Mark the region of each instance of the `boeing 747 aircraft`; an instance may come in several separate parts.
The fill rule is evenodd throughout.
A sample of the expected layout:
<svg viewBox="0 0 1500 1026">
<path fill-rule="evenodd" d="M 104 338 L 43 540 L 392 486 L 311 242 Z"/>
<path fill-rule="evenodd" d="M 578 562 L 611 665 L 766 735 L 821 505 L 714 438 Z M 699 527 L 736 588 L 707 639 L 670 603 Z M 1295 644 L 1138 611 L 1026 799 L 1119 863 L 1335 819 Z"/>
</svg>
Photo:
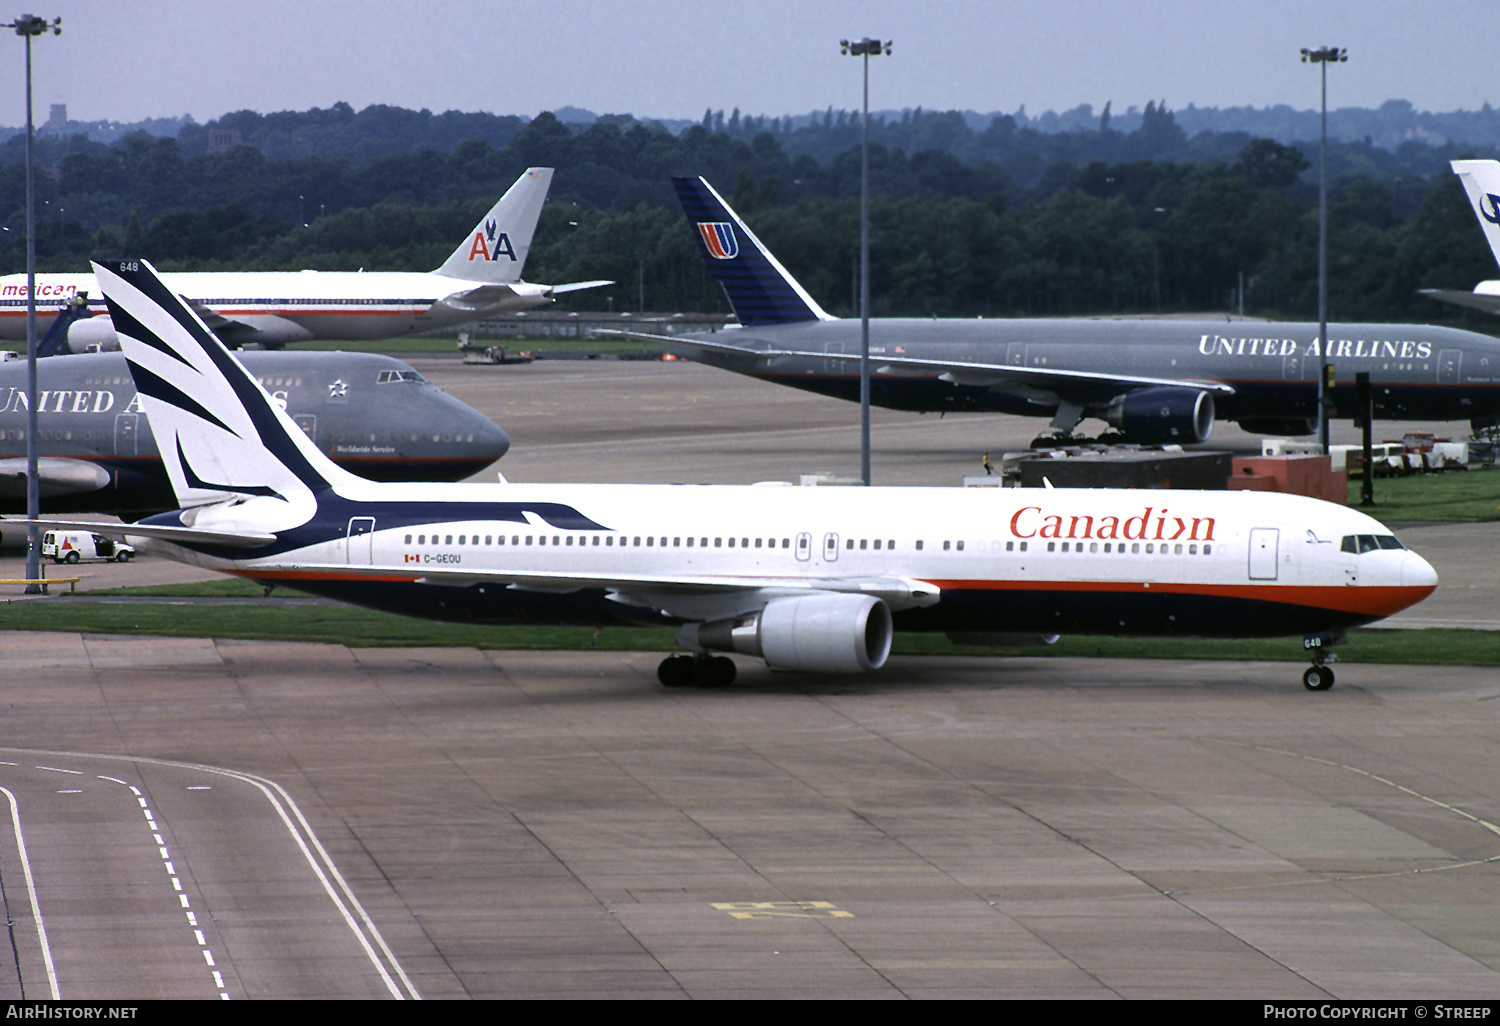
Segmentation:
<svg viewBox="0 0 1500 1026">
<path fill-rule="evenodd" d="M 1490 160 L 1450 161 L 1451 168 L 1460 178 L 1480 226 L 1495 259 L 1500 265 L 1500 161 Z M 1500 280 L 1489 280 L 1480 283 L 1470 292 L 1430 289 L 1421 290 L 1424 295 L 1456 305 L 1480 310 L 1492 314 L 1500 314 Z"/>
<path fill-rule="evenodd" d="M 884 318 L 870 321 L 871 401 L 878 406 L 915 411 L 991 411 L 1051 417 L 1053 430 L 1066 436 L 1086 417 L 1100 418 L 1132 441 L 1189 443 L 1207 440 L 1216 417 L 1237 422 L 1249 432 L 1304 434 L 1314 431 L 1320 344 L 1317 324 L 1210 321 L 1075 319 L 930 319 Z M 861 326 L 858 319 L 835 319 L 818 305 L 702 178 L 672 179 L 710 272 L 724 289 L 740 325 L 709 335 L 659 337 L 630 332 L 631 337 L 667 343 L 676 355 L 766 380 L 858 402 Z M 1370 372 L 1376 418 L 1454 420 L 1500 415 L 1500 342 L 1484 335 L 1440 327 L 1387 324 L 1330 324 L 1327 354 L 1338 381 L 1331 394 L 1339 418 L 1357 415 L 1355 373 Z"/>
<path fill-rule="evenodd" d="M 678 642 L 693 654 L 665 659 L 658 674 L 665 685 L 729 683 L 735 664 L 711 651 L 743 652 L 782 670 L 858 673 L 883 666 L 895 630 L 1224 636 L 1302 635 L 1316 655 L 1303 684 L 1319 691 L 1334 681 L 1320 654 L 1338 632 L 1389 615 L 1426 597 L 1437 585 L 1433 568 L 1367 515 L 1317 500 L 1273 493 L 1163 491 L 620 485 L 394 484 L 369 482 L 334 466 L 143 260 L 94 265 L 122 334 L 122 344 L 182 509 L 120 529 L 187 563 L 385 610 L 458 622 L 676 625 Z"/>
<path fill-rule="evenodd" d="M 254 343 L 266 349 L 313 339 L 361 341 L 394 337 L 452 327 L 498 314 L 523 310 L 553 302 L 558 294 L 610 284 L 602 280 L 554 286 L 526 283 L 521 275 L 553 173 L 552 168 L 532 168 L 524 173 L 436 271 L 430 273 L 305 271 L 295 272 L 188 272 L 163 275 L 170 288 L 187 299 L 212 330 L 232 348 Z M 38 312 L 39 335 L 49 325 L 58 304 L 84 292 L 98 296 L 93 277 L 87 274 L 44 274 L 37 277 L 37 298 L 49 308 Z M 27 279 L 23 273 L 0 277 L 0 339 L 23 340 L 27 338 Z M 67 342 L 75 353 L 96 346 L 107 351 L 118 347 L 114 327 L 107 316 L 81 320 L 70 327 Z M 103 298 L 89 298 L 93 311 L 104 313 Z"/>
<path fill-rule="evenodd" d="M 480 413 L 432 385 L 406 363 L 381 355 L 325 352 L 280 353 L 244 351 L 237 357 L 321 453 L 343 468 L 369 478 L 388 481 L 458 480 L 476 473 L 504 455 L 510 443 L 504 431 Z M 103 512 L 131 518 L 178 507 L 124 357 L 114 352 L 41 360 L 38 364 L 38 446 L 42 509 L 47 512 Z M 0 512 L 26 512 L 27 395 L 25 360 L 0 363 Z"/>
</svg>

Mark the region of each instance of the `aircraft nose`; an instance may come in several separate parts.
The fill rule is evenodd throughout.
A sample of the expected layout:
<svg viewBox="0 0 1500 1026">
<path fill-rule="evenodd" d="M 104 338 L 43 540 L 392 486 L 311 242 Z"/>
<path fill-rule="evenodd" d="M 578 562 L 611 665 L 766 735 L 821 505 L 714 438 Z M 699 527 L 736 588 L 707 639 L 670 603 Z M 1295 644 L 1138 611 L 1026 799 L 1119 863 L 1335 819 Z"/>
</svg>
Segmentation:
<svg viewBox="0 0 1500 1026">
<path fill-rule="evenodd" d="M 454 397 L 433 388 L 428 402 L 435 403 L 436 420 L 444 425 L 444 433 L 452 432 L 457 452 L 465 463 L 473 464 L 478 470 L 501 458 L 509 449 L 510 439 L 502 428 L 477 410 Z"/>
<path fill-rule="evenodd" d="M 476 457 L 492 462 L 498 460 L 506 454 L 511 442 L 505 431 L 491 420 L 476 413 L 476 422 L 473 429 L 473 447 Z"/>
<path fill-rule="evenodd" d="M 1408 551 L 1401 565 L 1400 579 L 1402 587 L 1421 588 L 1426 589 L 1423 597 L 1435 590 L 1438 583 L 1438 576 L 1436 571 L 1428 561 L 1414 552 Z"/>
</svg>

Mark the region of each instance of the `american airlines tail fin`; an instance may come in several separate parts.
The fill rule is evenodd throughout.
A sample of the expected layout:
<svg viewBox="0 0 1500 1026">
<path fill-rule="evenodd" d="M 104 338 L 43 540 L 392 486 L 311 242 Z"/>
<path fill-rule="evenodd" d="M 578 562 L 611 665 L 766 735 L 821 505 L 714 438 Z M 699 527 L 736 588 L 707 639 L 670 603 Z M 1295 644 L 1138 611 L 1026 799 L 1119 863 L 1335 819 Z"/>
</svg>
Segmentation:
<svg viewBox="0 0 1500 1026">
<path fill-rule="evenodd" d="M 831 319 L 744 224 L 717 192 L 701 177 L 673 177 L 673 183 L 711 275 L 720 283 L 741 325 L 755 326 Z"/>
<path fill-rule="evenodd" d="M 1450 161 L 1454 172 L 1460 177 L 1496 261 L 1500 265 L 1500 161 L 1489 160 Z"/>
<path fill-rule="evenodd" d="M 508 284 L 520 281 L 538 221 L 553 175 L 553 168 L 529 168 L 504 195 L 435 273 L 462 280 L 491 284 Z"/>
<path fill-rule="evenodd" d="M 180 507 L 185 508 L 229 500 L 255 502 L 257 527 L 278 530 L 303 524 L 317 511 L 316 493 L 332 487 L 348 495 L 369 484 L 331 463 L 213 334 L 187 304 L 163 285 L 151 264 L 141 260 L 114 260 L 92 264 Z"/>
</svg>

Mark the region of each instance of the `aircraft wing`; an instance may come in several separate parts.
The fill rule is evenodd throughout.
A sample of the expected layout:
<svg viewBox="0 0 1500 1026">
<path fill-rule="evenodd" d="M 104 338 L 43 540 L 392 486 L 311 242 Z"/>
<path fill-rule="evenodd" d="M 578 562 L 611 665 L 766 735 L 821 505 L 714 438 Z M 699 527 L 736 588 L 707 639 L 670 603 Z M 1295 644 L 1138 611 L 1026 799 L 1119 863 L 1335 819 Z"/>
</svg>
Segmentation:
<svg viewBox="0 0 1500 1026">
<path fill-rule="evenodd" d="M 705 351 L 745 357 L 765 358 L 802 356 L 822 358 L 825 354 L 795 350 L 754 348 L 695 337 L 691 338 L 612 329 L 600 329 L 595 331 L 596 335 L 617 337 L 658 344 L 680 345 Z"/>
<path fill-rule="evenodd" d="M 1003 391 L 1007 386 L 1049 392 L 1071 392 L 1081 388 L 1115 386 L 1130 389 L 1152 387 L 1195 388 L 1221 395 L 1235 394 L 1234 387 L 1221 381 L 1154 377 L 1008 365 L 994 363 L 934 360 L 884 354 L 871 354 L 870 361 L 872 375 L 890 375 L 896 373 L 931 374 L 957 385 L 987 387 Z M 858 366 L 860 354 L 753 348 L 712 340 L 622 331 L 598 333 L 617 335 L 643 341 L 694 348 L 709 352 L 763 359 L 790 357 L 837 361 Z"/>
<path fill-rule="evenodd" d="M 1491 314 L 1500 314 L 1500 295 L 1483 293 L 1432 289 L 1422 289 L 1419 293 L 1434 299 L 1463 307 L 1475 309 Z"/>
<path fill-rule="evenodd" d="M 261 329 L 244 321 L 226 317 L 204 303 L 180 296 L 204 322 L 209 329 L 227 345 L 234 348 L 240 347 L 247 343 L 258 342 L 258 336 L 263 334 Z"/>
<path fill-rule="evenodd" d="M 45 498 L 94 492 L 108 487 L 114 478 L 107 469 L 89 461 L 48 457 L 38 458 L 38 474 L 41 496 Z M 0 496 L 25 498 L 27 491 L 27 460 L 23 458 L 0 459 Z"/>
<path fill-rule="evenodd" d="M 567 593 L 587 589 L 606 589 L 657 607 L 705 595 L 772 591 L 779 593 L 826 591 L 870 595 L 884 600 L 895 609 L 932 605 L 939 599 L 939 589 L 927 582 L 897 577 L 798 578 L 703 575 L 613 575 L 586 573 L 561 574 L 503 569 L 484 569 L 437 566 L 367 566 L 338 563 L 321 565 L 299 563 L 295 569 L 268 568 L 263 572 L 249 566 L 233 572 L 254 579 L 284 579 L 294 586 L 297 578 L 366 578 L 458 586 L 489 584 L 530 591 Z M 134 525 L 123 525 L 123 533 L 135 535 Z"/>
</svg>

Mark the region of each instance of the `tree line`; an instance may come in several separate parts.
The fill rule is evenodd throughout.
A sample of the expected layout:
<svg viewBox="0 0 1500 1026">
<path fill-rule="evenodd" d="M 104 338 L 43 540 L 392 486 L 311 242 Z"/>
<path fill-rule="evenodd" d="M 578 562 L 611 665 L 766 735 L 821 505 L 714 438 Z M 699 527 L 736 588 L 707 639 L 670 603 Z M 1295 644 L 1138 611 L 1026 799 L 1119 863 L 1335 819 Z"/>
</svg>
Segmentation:
<svg viewBox="0 0 1500 1026">
<path fill-rule="evenodd" d="M 416 127 L 436 140 L 428 149 L 374 156 L 321 146 L 313 154 L 272 160 L 253 145 L 209 153 L 192 125 L 176 139 L 135 134 L 106 147 L 80 136 L 49 140 L 38 181 L 38 256 L 44 270 L 78 270 L 94 255 L 143 255 L 165 269 L 433 269 L 526 166 L 558 168 L 526 273 L 535 282 L 614 279 L 618 286 L 568 296 L 569 308 L 713 311 L 727 308 L 703 268 L 668 179 L 675 174 L 703 174 L 831 313 L 853 312 L 858 242 L 858 120 L 829 114 L 817 126 L 706 116 L 679 135 L 629 119 L 601 119 L 581 131 L 550 116 L 478 125 L 490 134 L 465 138 L 464 123 L 379 111 L 386 125 Z M 1243 302 L 1246 313 L 1309 318 L 1316 311 L 1316 178 L 1303 149 L 1235 132 L 1187 138 L 1164 105 L 1152 104 L 1132 132 L 1117 132 L 1104 117 L 1098 131 L 1045 134 L 996 121 L 977 134 L 955 113 L 914 114 L 871 136 L 872 298 L 878 315 L 999 316 L 1226 310 Z M 1330 153 L 1330 311 L 1340 319 L 1441 321 L 1487 327 L 1484 318 L 1417 296 L 1419 287 L 1468 289 L 1497 271 L 1443 151 L 1426 147 L 1398 153 L 1346 142 Z M 0 270 L 23 269 L 24 168 L 0 162 Z M 358 140 L 349 110 L 308 119 L 274 116 L 244 127 L 303 141 Z M 985 157 L 978 136 L 995 145 Z"/>
</svg>

